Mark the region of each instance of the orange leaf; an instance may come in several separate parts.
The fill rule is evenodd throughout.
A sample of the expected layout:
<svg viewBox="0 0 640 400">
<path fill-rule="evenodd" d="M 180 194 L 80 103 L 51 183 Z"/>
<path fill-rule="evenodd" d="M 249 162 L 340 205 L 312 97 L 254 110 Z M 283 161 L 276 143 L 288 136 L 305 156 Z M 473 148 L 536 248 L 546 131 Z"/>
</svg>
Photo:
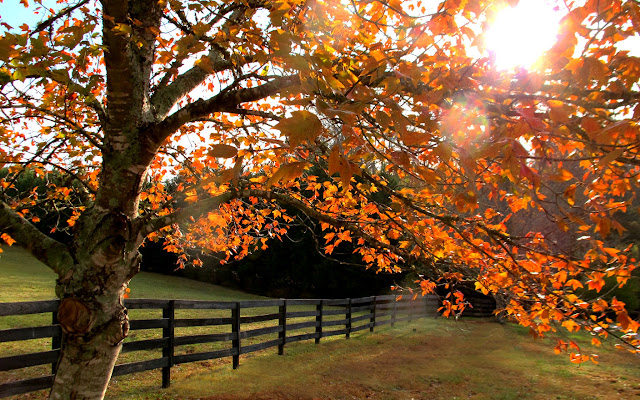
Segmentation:
<svg viewBox="0 0 640 400">
<path fill-rule="evenodd" d="M 626 312 L 622 312 L 617 314 L 616 320 L 620 326 L 621 329 L 626 331 L 632 323 L 632 321 Z"/>
<path fill-rule="evenodd" d="M 3 233 L 0 237 L 10 246 L 17 242 L 11 237 L 11 236 L 6 233 Z"/>
<path fill-rule="evenodd" d="M 578 288 L 582 288 L 583 286 L 583 284 L 579 281 L 575 279 L 572 279 L 566 282 L 566 286 L 571 286 L 574 291 Z"/>
<path fill-rule="evenodd" d="M 562 326 L 564 327 L 570 332 L 578 331 L 580 328 L 580 327 L 575 321 L 571 320 L 566 320 L 562 322 Z"/>
<path fill-rule="evenodd" d="M 306 162 L 292 162 L 294 163 L 283 164 L 278 170 L 267 182 L 267 187 L 270 187 L 276 183 L 280 182 L 285 183 L 291 181 L 300 176 L 303 172 L 307 164 Z"/>
</svg>

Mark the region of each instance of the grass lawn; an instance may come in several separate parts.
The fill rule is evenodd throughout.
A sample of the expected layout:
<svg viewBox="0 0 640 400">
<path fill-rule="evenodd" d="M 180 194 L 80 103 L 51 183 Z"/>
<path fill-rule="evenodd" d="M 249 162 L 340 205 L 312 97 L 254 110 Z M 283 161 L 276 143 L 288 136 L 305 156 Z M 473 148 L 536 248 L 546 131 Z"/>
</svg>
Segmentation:
<svg viewBox="0 0 640 400">
<path fill-rule="evenodd" d="M 272 354 L 264 355 L 245 362 L 234 372 L 226 365 L 212 363 L 205 368 L 180 371 L 172 387 L 165 391 L 153 393 L 153 389 L 139 391 L 142 398 L 200 399 L 220 400 L 243 399 L 491 399 L 630 399 L 640 397 L 640 360 L 629 355 L 606 352 L 600 365 L 593 364 L 578 366 L 570 364 L 566 357 L 554 355 L 549 342 L 532 340 L 521 330 L 484 321 L 461 322 L 431 319 L 384 329 L 372 334 L 359 334 L 348 340 L 340 339 L 318 345 L 306 343 L 287 348 L 285 357 Z M 113 398 L 122 399 L 127 397 L 115 392 Z"/>
<path fill-rule="evenodd" d="M 233 371 L 230 358 L 179 365 L 172 369 L 172 386 L 167 389 L 160 389 L 160 370 L 148 371 L 113 379 L 107 395 L 108 399 L 207 399 L 212 400 L 265 399 L 426 399 L 640 399 L 640 358 L 605 347 L 597 350 L 601 356 L 601 364 L 572 365 L 566 356 L 554 356 L 552 340 L 532 340 L 523 328 L 478 320 L 453 321 L 440 318 L 380 327 L 373 335 L 367 331 L 354 334 L 348 341 L 341 337 L 325 338 L 316 346 L 312 341 L 286 345 L 284 357 L 276 355 L 276 348 L 241 356 L 240 369 Z M 25 254 L 21 249 L 4 247 L 0 260 L 0 302 L 53 299 L 54 274 Z M 258 297 L 194 281 L 141 272 L 131 283 L 132 297 L 225 300 L 254 299 Z M 50 341 L 33 341 L 0 343 L 0 357 L 29 346 L 50 346 Z M 33 324 L 35 315 L 30 320 L 19 322 L 9 317 L 0 317 L 0 329 L 26 324 Z M 24 372 L 19 370 L 9 374 L 0 374 L 0 382 L 21 377 Z M 46 393 L 40 392 L 18 397 L 35 399 L 46 398 Z M 122 355 L 134 360 L 144 356 L 135 352 Z M 43 323 L 47 323 L 51 316 L 42 315 Z"/>
<path fill-rule="evenodd" d="M 0 254 L 0 302 L 8 302 L 46 300 L 55 299 L 55 283 L 56 275 L 47 267 L 32 257 L 23 249 L 15 246 L 11 247 L 2 245 L 3 253 Z M 228 301 L 264 299 L 264 297 L 249 294 L 189 279 L 145 272 L 141 272 L 134 277 L 130 284 L 130 298 L 137 298 L 182 299 L 222 301 Z"/>
</svg>

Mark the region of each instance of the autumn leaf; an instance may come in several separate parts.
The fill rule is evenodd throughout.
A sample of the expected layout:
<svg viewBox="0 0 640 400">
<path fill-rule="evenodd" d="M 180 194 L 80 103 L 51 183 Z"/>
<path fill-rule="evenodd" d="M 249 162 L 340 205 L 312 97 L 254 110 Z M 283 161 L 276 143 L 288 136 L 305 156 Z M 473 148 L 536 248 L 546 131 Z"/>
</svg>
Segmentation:
<svg viewBox="0 0 640 400">
<path fill-rule="evenodd" d="M 624 154 L 625 150 L 625 148 L 617 148 L 619 149 L 615 149 L 608 153 L 603 157 L 599 160 L 597 166 L 600 167 L 604 166 L 609 164 L 615 160 L 619 157 Z"/>
<path fill-rule="evenodd" d="M 6 233 L 2 233 L 0 236 L 1 239 L 10 246 L 11 246 L 16 242 L 10 235 Z"/>
<path fill-rule="evenodd" d="M 287 183 L 291 181 L 300 176 L 303 172 L 307 165 L 307 162 L 294 162 L 292 163 L 283 164 L 273 175 L 267 182 L 267 187 L 270 187 L 277 183 Z"/>
<path fill-rule="evenodd" d="M 566 328 L 569 332 L 574 332 L 579 330 L 580 328 L 579 324 L 574 321 L 575 320 L 564 320 L 561 325 Z"/>
<path fill-rule="evenodd" d="M 451 159 L 453 150 L 451 146 L 447 143 L 442 141 L 439 145 L 434 148 L 434 151 L 439 157 L 443 162 L 447 162 Z"/>
<path fill-rule="evenodd" d="M 317 137 L 321 135 L 323 130 L 322 124 L 316 115 L 308 111 L 296 111 L 292 113 L 291 117 L 281 120 L 276 124 L 274 128 L 280 130 L 281 133 L 289 138 L 289 142 L 292 148 L 306 141 L 310 143 L 313 143 Z"/>
<path fill-rule="evenodd" d="M 224 144 L 218 144 L 211 147 L 208 153 L 209 157 L 220 158 L 230 158 L 234 157 L 239 153 L 236 147 Z"/>
</svg>

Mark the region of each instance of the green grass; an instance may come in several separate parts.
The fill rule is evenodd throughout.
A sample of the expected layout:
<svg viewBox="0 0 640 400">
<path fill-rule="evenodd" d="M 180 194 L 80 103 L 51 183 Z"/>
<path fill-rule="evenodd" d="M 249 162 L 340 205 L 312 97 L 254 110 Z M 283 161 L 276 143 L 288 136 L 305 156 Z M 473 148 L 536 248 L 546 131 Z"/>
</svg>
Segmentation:
<svg viewBox="0 0 640 400">
<path fill-rule="evenodd" d="M 47 300 L 55 298 L 55 284 L 56 274 L 46 266 L 27 254 L 26 251 L 16 246 L 10 247 L 3 245 L 0 255 L 0 294 L 0 302 L 11 302 L 26 301 Z"/>
<path fill-rule="evenodd" d="M 56 275 L 46 266 L 28 255 L 25 250 L 15 246 L 11 247 L 2 246 L 3 251 L 0 255 L 0 302 L 47 300 L 55 298 L 55 283 Z M 134 277 L 130 284 L 130 298 L 139 298 L 186 299 L 195 300 L 229 301 L 263 299 L 265 298 L 237 291 L 223 287 L 183 278 L 145 272 L 141 272 Z"/>
<path fill-rule="evenodd" d="M 286 345 L 284 356 L 277 356 L 275 348 L 242 356 L 240 369 L 233 371 L 230 358 L 179 365 L 172 369 L 172 386 L 167 389 L 160 389 L 160 370 L 148 371 L 113 379 L 107 395 L 109 399 L 206 399 L 212 400 L 261 399 L 554 399 L 630 399 L 640 397 L 640 359 L 629 354 L 614 351 L 607 347 L 599 349 L 585 348 L 588 352 L 599 351 L 601 364 L 572 365 L 566 356 L 553 355 L 553 343 L 550 339 L 533 341 L 521 327 L 474 320 L 453 321 L 439 318 L 376 328 L 376 333 L 355 333 L 349 341 L 341 337 L 324 338 L 318 346 L 311 341 Z M 19 249 L 2 247 L 5 251 L 0 259 L 0 302 L 52 299 L 54 274 Z M 193 281 L 141 272 L 132 282 L 132 297 L 149 298 L 181 298 L 232 301 L 259 297 Z M 0 355 L 47 349 L 51 341 L 32 340 L 20 342 L 0 343 Z M 0 382 L 46 373 L 47 365 L 0 374 Z M 50 315 L 24 317 L 27 321 L 17 322 L 9 317 L 0 317 L 0 329 L 37 322 L 48 323 Z M 135 352 L 122 355 L 120 361 L 132 361 L 158 357 L 158 352 Z M 157 337 L 157 330 L 131 332 L 134 338 Z M 185 346 L 179 352 L 204 351 L 207 347 Z M 45 399 L 46 393 L 39 392 L 17 398 Z M 182 311 L 187 318 L 199 315 L 196 311 Z M 198 333 L 214 329 L 204 327 Z"/>
</svg>

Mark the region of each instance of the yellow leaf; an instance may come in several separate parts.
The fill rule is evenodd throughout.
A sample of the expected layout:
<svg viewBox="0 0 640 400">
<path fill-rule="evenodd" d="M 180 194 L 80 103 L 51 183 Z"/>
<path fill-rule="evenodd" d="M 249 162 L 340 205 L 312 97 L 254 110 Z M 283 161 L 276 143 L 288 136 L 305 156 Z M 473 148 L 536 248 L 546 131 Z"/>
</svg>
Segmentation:
<svg viewBox="0 0 640 400">
<path fill-rule="evenodd" d="M 129 35 L 132 33 L 132 28 L 130 25 L 122 23 L 117 23 L 113 29 L 112 27 L 113 30 L 116 34 Z"/>
</svg>

